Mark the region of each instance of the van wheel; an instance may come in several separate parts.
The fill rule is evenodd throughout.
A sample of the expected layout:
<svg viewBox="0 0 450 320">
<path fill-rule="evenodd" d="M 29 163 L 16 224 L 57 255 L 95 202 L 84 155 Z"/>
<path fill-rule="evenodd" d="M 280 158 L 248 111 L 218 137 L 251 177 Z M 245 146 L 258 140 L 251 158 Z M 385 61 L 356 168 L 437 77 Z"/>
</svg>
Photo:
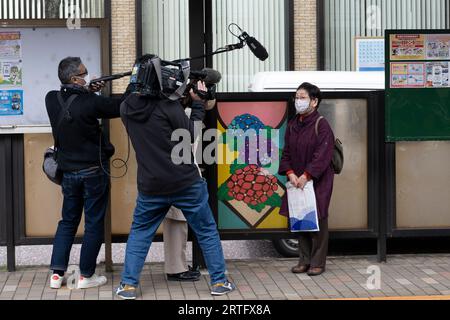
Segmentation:
<svg viewBox="0 0 450 320">
<path fill-rule="evenodd" d="M 296 239 L 277 239 L 272 241 L 274 246 L 274 247 L 278 253 L 285 257 L 298 257 L 299 255 L 299 247 L 298 240 Z"/>
</svg>

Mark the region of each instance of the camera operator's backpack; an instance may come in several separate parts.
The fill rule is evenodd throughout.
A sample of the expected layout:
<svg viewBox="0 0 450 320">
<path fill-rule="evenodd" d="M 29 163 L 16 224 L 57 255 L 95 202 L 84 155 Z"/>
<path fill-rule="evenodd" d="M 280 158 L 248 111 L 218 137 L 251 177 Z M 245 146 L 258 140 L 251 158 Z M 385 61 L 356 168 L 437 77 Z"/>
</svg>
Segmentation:
<svg viewBox="0 0 450 320">
<path fill-rule="evenodd" d="M 338 139 L 335 140 L 332 162 L 333 169 L 335 174 L 340 174 L 342 171 L 344 163 L 344 159 L 343 148 L 342 142 Z M 318 129 L 320 121 L 325 117 L 322 116 L 320 117 L 319 117 L 316 123 L 315 130 L 317 137 L 318 135 Z"/>
</svg>

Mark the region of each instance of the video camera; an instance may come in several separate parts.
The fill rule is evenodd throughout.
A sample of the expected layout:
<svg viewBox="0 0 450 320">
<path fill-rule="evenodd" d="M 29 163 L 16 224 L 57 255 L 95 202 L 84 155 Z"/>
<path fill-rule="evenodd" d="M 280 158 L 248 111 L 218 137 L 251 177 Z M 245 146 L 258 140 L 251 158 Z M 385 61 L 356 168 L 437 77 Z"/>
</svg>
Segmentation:
<svg viewBox="0 0 450 320">
<path fill-rule="evenodd" d="M 165 61 L 154 55 L 147 55 L 140 58 L 135 65 L 131 74 L 131 78 L 130 83 L 134 85 L 136 92 L 145 97 L 157 97 L 161 94 L 169 99 L 174 100 L 185 97 L 191 89 L 201 98 L 205 100 L 215 100 L 216 84 L 221 80 L 221 76 L 219 72 L 212 69 L 204 69 L 200 71 L 191 71 L 188 62 L 173 62 Z M 207 92 L 198 90 L 198 81 L 205 81 L 208 90 Z"/>
</svg>

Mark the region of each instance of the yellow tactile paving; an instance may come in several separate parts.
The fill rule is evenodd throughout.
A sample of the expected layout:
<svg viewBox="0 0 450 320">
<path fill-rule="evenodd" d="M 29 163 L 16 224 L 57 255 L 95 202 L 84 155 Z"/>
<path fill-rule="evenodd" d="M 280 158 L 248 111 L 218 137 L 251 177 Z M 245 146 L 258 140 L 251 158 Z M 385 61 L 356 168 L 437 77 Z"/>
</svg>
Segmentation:
<svg viewBox="0 0 450 320">
<path fill-rule="evenodd" d="M 353 298 L 347 299 L 332 299 L 335 300 L 342 301 L 349 300 L 356 301 L 361 300 L 365 301 L 370 300 L 450 300 L 450 295 L 445 295 L 447 296 L 417 296 L 397 297 L 381 297 L 363 298 L 359 298 L 351 299 Z"/>
</svg>

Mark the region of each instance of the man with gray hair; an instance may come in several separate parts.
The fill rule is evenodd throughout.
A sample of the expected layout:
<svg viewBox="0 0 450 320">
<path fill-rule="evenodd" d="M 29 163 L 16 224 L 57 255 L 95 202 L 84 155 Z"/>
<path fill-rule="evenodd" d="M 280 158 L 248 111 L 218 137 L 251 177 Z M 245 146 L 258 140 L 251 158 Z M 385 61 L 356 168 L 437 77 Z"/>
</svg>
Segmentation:
<svg viewBox="0 0 450 320">
<path fill-rule="evenodd" d="M 62 285 L 65 273 L 68 267 L 70 253 L 84 208 L 85 218 L 85 227 L 80 259 L 80 277 L 78 283 L 78 289 L 85 289 L 100 286 L 106 284 L 107 278 L 95 274 L 97 257 L 103 242 L 104 232 L 104 219 L 108 202 L 109 192 L 109 175 L 107 171 L 109 159 L 115 152 L 113 145 L 107 141 L 102 131 L 99 119 L 110 119 L 120 117 L 120 105 L 126 94 L 120 99 L 108 98 L 94 94 L 104 88 L 104 83 L 90 86 L 90 77 L 87 69 L 79 57 L 68 57 L 61 61 L 58 68 L 58 75 L 62 85 L 60 91 L 52 91 L 47 94 L 45 101 L 57 152 L 58 168 L 63 172 L 62 187 L 63 197 L 62 219 L 59 223 L 54 240 L 50 269 L 54 272 L 50 281 L 50 288 L 59 289 Z"/>
</svg>

